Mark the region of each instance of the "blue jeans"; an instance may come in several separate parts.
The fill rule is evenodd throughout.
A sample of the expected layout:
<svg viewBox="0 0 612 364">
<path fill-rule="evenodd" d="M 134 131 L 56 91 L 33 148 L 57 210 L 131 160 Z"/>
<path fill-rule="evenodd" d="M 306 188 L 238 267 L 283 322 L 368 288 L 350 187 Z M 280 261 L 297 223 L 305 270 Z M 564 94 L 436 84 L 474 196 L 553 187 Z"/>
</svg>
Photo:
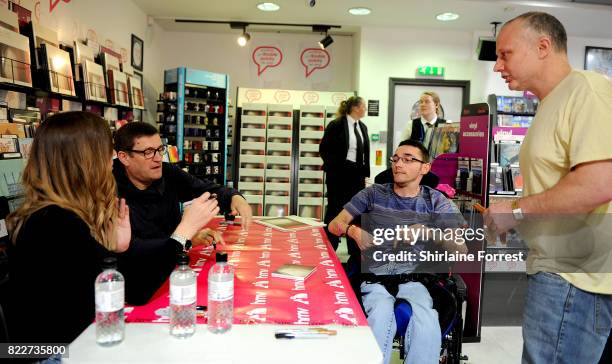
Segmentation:
<svg viewBox="0 0 612 364">
<path fill-rule="evenodd" d="M 566 363 L 595 364 L 599 361 L 612 326 L 612 295 L 597 294 L 584 291 L 572 285 L 557 274 L 541 272 L 528 276 L 528 287 L 524 312 L 523 333 L 524 343 L 522 357 L 522 363 L 535 364 L 557 364 Z"/>
<path fill-rule="evenodd" d="M 438 319 L 438 313 L 433 307 L 433 301 L 424 285 L 417 282 L 410 282 L 399 285 L 399 290 L 396 297 L 391 296 L 381 284 L 363 282 L 361 286 L 362 299 L 368 322 L 384 355 L 384 363 L 389 363 L 390 359 L 393 341 L 396 331 L 396 322 L 394 312 L 394 305 L 396 298 L 404 299 L 410 303 L 413 311 L 405 336 L 406 363 L 431 364 L 439 364 L 441 341 L 441 332 Z"/>
</svg>

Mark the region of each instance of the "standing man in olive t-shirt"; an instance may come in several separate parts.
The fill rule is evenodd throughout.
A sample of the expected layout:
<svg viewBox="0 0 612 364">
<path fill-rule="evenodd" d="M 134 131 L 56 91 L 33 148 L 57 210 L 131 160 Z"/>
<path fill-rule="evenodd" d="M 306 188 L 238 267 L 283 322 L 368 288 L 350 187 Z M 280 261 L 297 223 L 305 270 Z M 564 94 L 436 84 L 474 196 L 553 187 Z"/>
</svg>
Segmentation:
<svg viewBox="0 0 612 364">
<path fill-rule="evenodd" d="M 520 166 L 524 181 L 523 197 L 513 202 L 494 204 L 485 213 L 485 225 L 498 234 L 517 227 L 530 248 L 527 263 L 528 283 L 523 326 L 523 363 L 598 363 L 612 326 L 612 217 L 612 93 L 612 84 L 602 76 L 591 72 L 572 70 L 567 59 L 567 37 L 563 25 L 554 17 L 545 13 L 531 12 L 519 16 L 505 24 L 497 39 L 497 61 L 493 70 L 500 73 L 511 90 L 530 90 L 542 101 L 520 151 Z"/>
</svg>

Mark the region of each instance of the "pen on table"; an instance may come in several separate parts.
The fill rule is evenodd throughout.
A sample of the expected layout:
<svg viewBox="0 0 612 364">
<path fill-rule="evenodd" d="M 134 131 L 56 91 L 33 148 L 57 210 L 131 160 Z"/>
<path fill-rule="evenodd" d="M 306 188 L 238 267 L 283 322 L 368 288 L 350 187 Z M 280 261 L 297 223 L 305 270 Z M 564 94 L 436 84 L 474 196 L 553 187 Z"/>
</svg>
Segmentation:
<svg viewBox="0 0 612 364">
<path fill-rule="evenodd" d="M 333 336 L 337 334 L 337 330 L 325 329 L 327 328 L 319 327 L 313 327 L 309 328 L 290 328 L 286 329 L 276 330 L 275 333 L 311 333 L 324 334 L 329 336 Z"/>
<path fill-rule="evenodd" d="M 278 332 L 280 333 L 275 333 L 275 338 L 278 339 L 318 339 L 327 338 L 331 335 L 313 332 L 291 333 L 286 333 Z"/>
<path fill-rule="evenodd" d="M 275 338 L 280 339 L 295 339 L 302 338 L 306 339 L 317 338 L 327 338 L 331 336 L 335 336 L 338 332 L 336 330 L 332 330 L 320 327 L 315 327 L 313 328 L 291 328 L 279 330 L 275 330 Z"/>
</svg>

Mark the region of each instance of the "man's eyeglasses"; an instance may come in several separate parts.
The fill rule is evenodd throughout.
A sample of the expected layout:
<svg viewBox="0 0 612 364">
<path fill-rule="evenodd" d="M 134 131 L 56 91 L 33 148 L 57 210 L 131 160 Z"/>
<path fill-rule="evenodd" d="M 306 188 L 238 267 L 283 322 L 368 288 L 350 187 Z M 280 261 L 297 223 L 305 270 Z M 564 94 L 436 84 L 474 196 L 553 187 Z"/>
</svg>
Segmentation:
<svg viewBox="0 0 612 364">
<path fill-rule="evenodd" d="M 158 148 L 148 148 L 144 150 L 136 150 L 132 149 L 126 151 L 131 152 L 138 153 L 143 155 L 145 159 L 150 159 L 154 158 L 156 153 L 159 153 L 162 157 L 166 150 L 166 147 L 167 146 L 163 145 Z"/>
<path fill-rule="evenodd" d="M 411 155 L 407 154 L 403 157 L 399 157 L 401 156 L 394 155 L 390 158 L 390 162 L 394 163 L 392 164 L 397 164 L 400 160 L 405 164 L 409 164 L 413 162 L 417 162 L 425 164 L 426 162 L 422 160 L 418 159 Z"/>
</svg>

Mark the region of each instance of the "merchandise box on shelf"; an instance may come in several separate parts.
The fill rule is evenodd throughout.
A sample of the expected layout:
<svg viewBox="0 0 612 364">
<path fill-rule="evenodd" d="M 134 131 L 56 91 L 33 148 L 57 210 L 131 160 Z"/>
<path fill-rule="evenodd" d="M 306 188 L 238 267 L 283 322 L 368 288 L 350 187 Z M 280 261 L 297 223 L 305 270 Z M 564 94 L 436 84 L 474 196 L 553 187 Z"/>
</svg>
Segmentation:
<svg viewBox="0 0 612 364">
<path fill-rule="evenodd" d="M 45 62 L 43 67 L 43 71 L 46 72 L 50 91 L 69 96 L 76 96 L 72 71 L 69 54 L 65 51 L 58 48 L 50 44 L 42 44 L 40 50 L 42 56 L 44 56 Z"/>
<path fill-rule="evenodd" d="M 56 31 L 34 22 L 30 22 L 21 27 L 20 32 L 29 38 L 29 45 L 32 58 L 33 69 L 37 70 L 44 69 L 46 64 L 46 58 L 38 52 L 41 48 L 43 44 L 47 44 L 59 49 L 59 44 L 58 35 Z"/>
<path fill-rule="evenodd" d="M 130 107 L 128 96 L 128 84 L 127 77 L 124 73 L 114 69 L 110 69 L 108 72 L 108 76 L 109 84 L 111 91 L 111 99 L 112 103 L 121 106 Z"/>
<path fill-rule="evenodd" d="M 0 27 L 0 56 L 2 59 L 2 64 L 0 70 L 0 82 L 5 82 L 28 87 L 32 87 L 32 80 L 29 42 L 27 37 L 2 27 Z"/>
<path fill-rule="evenodd" d="M 18 17 L 16 13 L 12 11 L 5 7 L 0 7 L 0 28 L 4 28 L 19 34 Z"/>
<path fill-rule="evenodd" d="M 83 77 L 85 93 L 85 99 L 88 100 L 103 102 L 107 102 L 108 100 L 106 89 L 104 73 L 102 66 L 89 59 L 85 59 L 82 65 L 83 73 Z"/>
<path fill-rule="evenodd" d="M 145 109 L 144 104 L 144 94 L 139 80 L 138 80 L 132 76 L 127 76 L 128 85 L 129 89 L 129 97 L 131 108 L 143 110 Z"/>
</svg>

